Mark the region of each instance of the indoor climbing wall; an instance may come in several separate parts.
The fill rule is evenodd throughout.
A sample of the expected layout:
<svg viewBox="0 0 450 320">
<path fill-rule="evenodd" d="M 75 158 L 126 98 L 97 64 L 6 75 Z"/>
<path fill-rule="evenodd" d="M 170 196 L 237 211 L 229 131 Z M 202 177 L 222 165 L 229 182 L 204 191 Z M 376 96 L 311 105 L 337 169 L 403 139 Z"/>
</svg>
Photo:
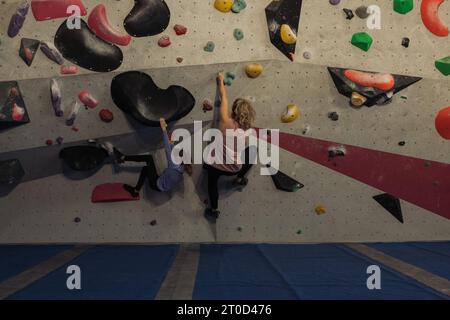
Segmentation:
<svg viewBox="0 0 450 320">
<path fill-rule="evenodd" d="M 106 64 L 107 72 L 95 72 L 79 65 L 76 74 L 62 75 L 61 65 L 50 59 L 31 41 L 24 43 L 34 57 L 29 68 L 30 53 L 21 46 L 21 38 L 52 42 L 65 18 L 37 21 L 31 7 L 17 37 L 8 36 L 10 19 L 21 1 L 2 1 L 0 22 L 0 97 L 10 113 L 0 129 L 0 174 L 3 160 L 17 159 L 0 179 L 0 243 L 141 242 L 334 242 L 448 240 L 450 227 L 449 141 L 444 139 L 449 127 L 445 113 L 440 135 L 435 124 L 436 115 L 449 104 L 450 94 L 445 64 L 438 71 L 434 61 L 447 57 L 450 51 L 447 37 L 434 35 L 425 27 L 421 17 L 421 1 L 411 1 L 413 8 L 408 8 L 408 1 L 352 1 L 283 0 L 285 7 L 266 1 L 246 0 L 246 7 L 234 7 L 240 13 L 222 12 L 214 8 L 214 1 L 165 1 L 170 11 L 170 22 L 161 14 L 153 20 L 161 23 L 152 36 L 128 37 L 125 31 L 135 35 L 146 27 L 133 28 L 135 20 L 123 25 L 135 1 L 83 0 L 86 11 L 85 22 L 93 11 L 100 15 L 103 3 L 110 24 L 122 35 L 107 34 L 109 41 L 121 41 L 103 61 L 88 59 L 63 40 L 74 37 L 70 31 L 58 35 L 55 43 L 64 54 L 62 65 L 70 69 L 78 63 L 97 69 Z M 205 106 L 213 103 L 216 92 L 215 77 L 218 71 L 226 71 L 230 98 L 243 97 L 253 101 L 257 114 L 257 128 L 280 129 L 280 171 L 301 183 L 292 193 L 277 189 L 271 177 L 261 176 L 259 164 L 251 172 L 249 185 L 243 190 L 232 189 L 230 179 L 221 180 L 220 218 L 214 226 L 204 219 L 203 212 L 207 200 L 205 172 L 196 164 L 192 177 L 185 175 L 183 185 L 171 194 L 156 194 L 146 187 L 139 201 L 92 203 L 91 194 L 97 186 L 107 183 L 135 183 L 141 167 L 137 164 L 119 165 L 105 158 L 92 170 L 76 171 L 59 158 L 61 150 L 73 147 L 96 147 L 108 141 L 127 154 L 153 152 L 159 171 L 165 166 L 160 129 L 133 108 L 131 93 L 145 97 L 158 96 L 160 87 L 172 98 L 155 98 L 153 117 L 175 108 L 188 109 L 169 114 L 176 120 L 171 128 L 183 127 L 194 133 L 193 121 L 203 121 L 205 127 L 211 125 L 214 112 Z M 357 15 L 362 6 L 378 5 L 381 10 L 381 30 L 369 30 L 366 21 Z M 450 6 L 446 1 L 439 11 L 443 19 L 449 16 Z M 402 6 L 403 15 L 393 9 L 394 2 Z M 359 73 L 351 69 L 383 73 L 378 75 Z M 252 63 L 258 63 L 247 76 L 246 67 Z M 79 110 L 74 118 L 70 115 L 78 103 Z M 407 48 L 402 43 L 406 37 L 410 40 Z"/>
</svg>

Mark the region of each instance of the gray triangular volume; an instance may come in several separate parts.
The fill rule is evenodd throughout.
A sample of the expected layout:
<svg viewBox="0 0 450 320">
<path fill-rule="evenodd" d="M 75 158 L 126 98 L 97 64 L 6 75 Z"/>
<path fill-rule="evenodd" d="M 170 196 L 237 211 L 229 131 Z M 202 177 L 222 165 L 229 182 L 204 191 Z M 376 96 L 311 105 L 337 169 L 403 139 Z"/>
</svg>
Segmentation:
<svg viewBox="0 0 450 320">
<path fill-rule="evenodd" d="M 402 211 L 401 204 L 399 199 L 389 194 L 382 194 L 374 197 L 372 198 L 376 201 L 393 216 L 399 221 L 404 224 L 404 221 Z"/>
</svg>

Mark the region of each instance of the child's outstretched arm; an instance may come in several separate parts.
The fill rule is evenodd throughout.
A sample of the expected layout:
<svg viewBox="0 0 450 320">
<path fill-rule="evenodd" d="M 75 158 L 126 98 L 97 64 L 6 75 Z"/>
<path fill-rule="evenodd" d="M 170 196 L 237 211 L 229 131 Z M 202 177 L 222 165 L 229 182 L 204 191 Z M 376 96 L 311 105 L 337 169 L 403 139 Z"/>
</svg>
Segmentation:
<svg viewBox="0 0 450 320">
<path fill-rule="evenodd" d="M 172 144 L 170 143 L 167 131 L 167 124 L 164 118 L 160 118 L 160 124 L 163 134 L 163 139 L 167 162 L 168 167 L 172 166 L 173 164 L 171 156 L 172 150 Z"/>
</svg>

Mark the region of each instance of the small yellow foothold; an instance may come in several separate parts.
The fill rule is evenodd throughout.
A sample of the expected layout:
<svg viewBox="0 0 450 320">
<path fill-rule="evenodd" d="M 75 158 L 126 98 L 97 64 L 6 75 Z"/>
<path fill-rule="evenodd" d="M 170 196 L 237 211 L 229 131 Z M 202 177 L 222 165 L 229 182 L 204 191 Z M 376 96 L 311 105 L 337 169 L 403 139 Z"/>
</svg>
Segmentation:
<svg viewBox="0 0 450 320">
<path fill-rule="evenodd" d="M 216 0 L 214 4 L 214 7 L 218 10 L 225 13 L 228 12 L 230 12 L 233 6 L 234 0 Z"/>
<path fill-rule="evenodd" d="M 282 41 L 286 44 L 291 45 L 296 43 L 297 41 L 297 37 L 289 25 L 285 24 L 283 24 L 280 29 L 280 33 Z"/>
<path fill-rule="evenodd" d="M 287 108 L 286 113 L 283 115 L 281 119 L 283 123 L 289 123 L 293 122 L 299 118 L 300 116 L 300 109 L 297 105 L 291 104 L 287 106 Z"/>
<path fill-rule="evenodd" d="M 367 100 L 368 99 L 364 96 L 356 92 L 352 92 L 351 101 L 350 100 L 351 105 L 355 107 L 359 107 L 363 106 L 363 105 Z"/>
<path fill-rule="evenodd" d="M 257 63 L 253 63 L 246 66 L 245 71 L 248 77 L 252 78 L 256 78 L 260 76 L 261 75 L 263 71 L 263 67 L 261 64 Z"/>
<path fill-rule="evenodd" d="M 325 207 L 321 205 L 319 207 L 318 205 L 315 209 L 315 211 L 317 215 L 321 215 L 326 214 L 327 211 Z"/>
</svg>

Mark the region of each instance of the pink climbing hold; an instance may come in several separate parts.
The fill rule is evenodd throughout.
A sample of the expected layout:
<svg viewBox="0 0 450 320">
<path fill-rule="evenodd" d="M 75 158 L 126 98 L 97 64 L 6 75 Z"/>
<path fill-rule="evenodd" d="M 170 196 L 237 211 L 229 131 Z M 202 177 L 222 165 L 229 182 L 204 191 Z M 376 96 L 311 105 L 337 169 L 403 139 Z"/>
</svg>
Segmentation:
<svg viewBox="0 0 450 320">
<path fill-rule="evenodd" d="M 100 4 L 93 9 L 89 16 L 88 21 L 88 25 L 91 30 L 100 38 L 108 42 L 122 46 L 127 46 L 131 41 L 131 36 L 128 34 L 115 29 L 110 24 L 106 14 L 106 9 L 104 5 Z"/>
<path fill-rule="evenodd" d="M 15 102 L 12 109 L 12 117 L 13 121 L 22 121 L 23 118 L 25 114 L 25 109 L 21 107 L 19 107 Z"/>
<path fill-rule="evenodd" d="M 74 13 L 67 9 L 71 6 L 77 6 L 80 10 L 80 15 L 83 16 L 87 15 L 87 11 L 84 5 L 81 0 L 32 0 L 31 5 L 32 11 L 34 16 L 37 21 L 41 21 L 69 17 Z"/>
<path fill-rule="evenodd" d="M 174 30 L 177 36 L 178 35 L 185 35 L 187 33 L 187 29 L 186 27 L 182 25 L 177 24 L 174 26 Z"/>
<path fill-rule="evenodd" d="M 86 106 L 92 109 L 98 106 L 98 102 L 90 93 L 86 91 L 81 91 L 78 96 L 81 102 Z"/>
<path fill-rule="evenodd" d="M 77 74 L 79 69 L 78 66 L 73 66 L 75 65 L 69 66 L 62 65 L 60 69 L 60 73 L 63 75 L 66 75 Z"/>
<path fill-rule="evenodd" d="M 163 36 L 159 39 L 158 44 L 159 46 L 165 48 L 163 47 L 167 47 L 171 45 L 171 41 L 169 37 L 167 36 Z"/>
</svg>

